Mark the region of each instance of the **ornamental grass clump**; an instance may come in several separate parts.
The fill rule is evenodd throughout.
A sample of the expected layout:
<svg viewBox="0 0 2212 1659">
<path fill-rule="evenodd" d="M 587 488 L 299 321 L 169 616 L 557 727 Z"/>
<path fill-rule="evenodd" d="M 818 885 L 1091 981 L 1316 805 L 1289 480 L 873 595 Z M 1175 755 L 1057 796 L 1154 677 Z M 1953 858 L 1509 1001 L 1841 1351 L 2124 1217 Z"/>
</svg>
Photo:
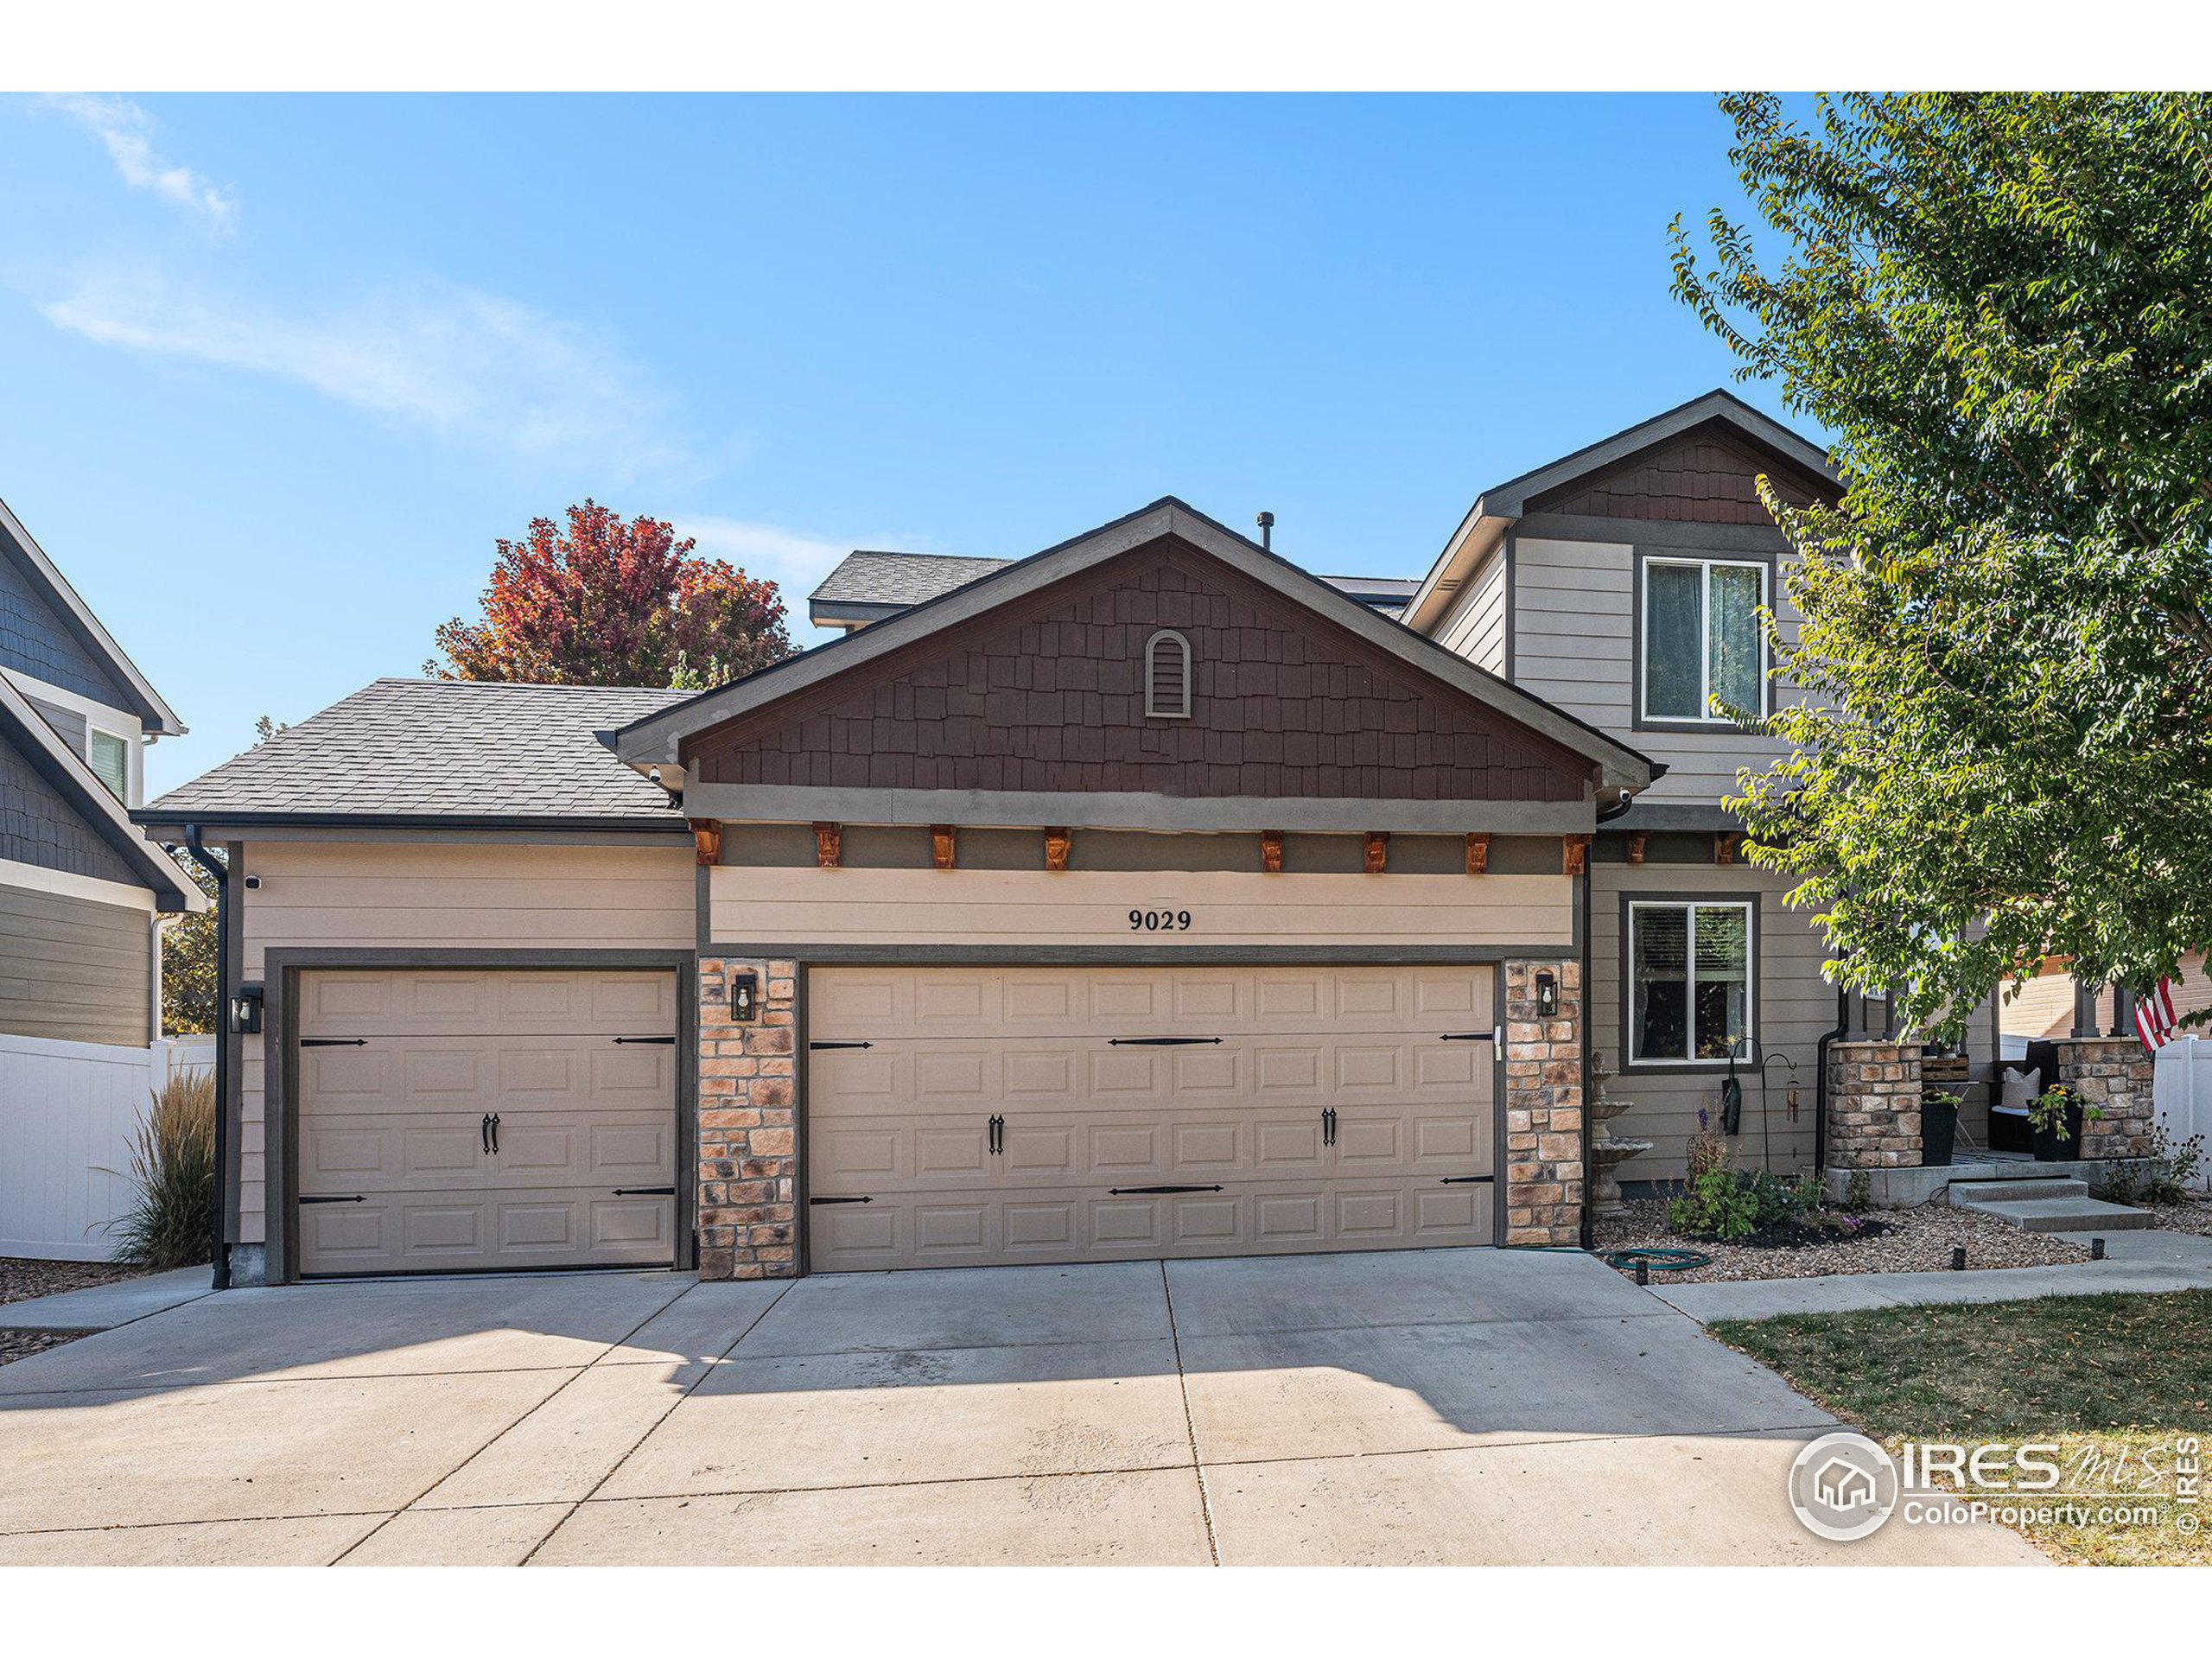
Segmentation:
<svg viewBox="0 0 2212 1659">
<path fill-rule="evenodd" d="M 135 1190 L 129 1210 L 111 1225 L 118 1240 L 117 1260 L 157 1271 L 209 1262 L 219 1192 L 214 1152 L 215 1093 L 211 1074 L 194 1068 L 174 1074 L 151 1096 L 150 1109 L 134 1136 L 130 1177 Z"/>
</svg>

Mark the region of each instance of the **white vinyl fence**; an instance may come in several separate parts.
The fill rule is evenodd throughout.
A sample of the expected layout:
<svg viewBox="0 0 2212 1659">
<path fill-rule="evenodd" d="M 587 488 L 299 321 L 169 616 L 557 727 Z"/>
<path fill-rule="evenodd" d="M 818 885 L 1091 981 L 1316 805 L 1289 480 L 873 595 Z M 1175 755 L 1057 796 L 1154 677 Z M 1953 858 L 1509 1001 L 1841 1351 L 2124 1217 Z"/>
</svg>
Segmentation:
<svg viewBox="0 0 2212 1659">
<path fill-rule="evenodd" d="M 89 1261 L 109 1260 L 113 1246 L 107 1228 L 128 1204 L 130 1144 L 153 1093 L 174 1070 L 213 1065 L 213 1038 L 184 1038 L 135 1048 L 0 1034 L 0 1255 Z"/>
<path fill-rule="evenodd" d="M 2153 1113 L 2176 1146 L 2193 1135 L 2204 1135 L 2208 1147 L 2212 1147 L 2212 1040 L 2192 1037 L 2175 1039 L 2159 1050 L 2156 1062 Z M 2212 1159 L 2198 1166 L 2196 1185 L 2201 1189 L 2208 1188 L 2208 1173 L 2212 1173 Z"/>
</svg>

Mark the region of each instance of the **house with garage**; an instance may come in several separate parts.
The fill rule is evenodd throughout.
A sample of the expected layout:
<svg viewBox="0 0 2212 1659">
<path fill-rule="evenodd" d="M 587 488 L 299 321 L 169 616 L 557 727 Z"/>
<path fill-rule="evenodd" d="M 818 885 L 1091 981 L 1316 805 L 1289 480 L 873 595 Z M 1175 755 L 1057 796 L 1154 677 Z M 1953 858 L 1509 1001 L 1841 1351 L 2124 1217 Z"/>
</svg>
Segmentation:
<svg viewBox="0 0 2212 1659">
<path fill-rule="evenodd" d="M 1828 1044 L 1867 1036 L 1868 1010 L 1826 983 L 1820 938 L 1777 879 L 1750 867 L 1720 799 L 1772 747 L 1712 712 L 1785 698 L 1758 628 L 1790 554 L 1758 500 L 1758 479 L 1802 501 L 1839 488 L 1816 446 L 1719 392 L 1483 492 L 1421 578 L 1318 578 L 1173 497 L 1019 561 L 855 553 L 817 590 L 813 616 L 844 637 L 708 693 L 403 681 L 377 683 L 142 810 L 143 823 L 229 849 L 227 1082 L 233 1264 L 266 1278 L 665 1262 L 712 1276 L 1474 1244 L 1575 1244 L 1587 1223 L 1589 1064 L 1601 1054 L 1649 1179 L 1679 1176 L 1687 1139 L 1729 1098 L 1742 1160 L 1788 1171 L 1813 1161 Z"/>
<path fill-rule="evenodd" d="M 186 729 L 13 512 L 0 501 L 0 1036 L 141 1048 L 160 1034 L 160 930 L 164 915 L 206 908 L 197 886 L 128 816 L 142 800 L 143 745 Z"/>
</svg>

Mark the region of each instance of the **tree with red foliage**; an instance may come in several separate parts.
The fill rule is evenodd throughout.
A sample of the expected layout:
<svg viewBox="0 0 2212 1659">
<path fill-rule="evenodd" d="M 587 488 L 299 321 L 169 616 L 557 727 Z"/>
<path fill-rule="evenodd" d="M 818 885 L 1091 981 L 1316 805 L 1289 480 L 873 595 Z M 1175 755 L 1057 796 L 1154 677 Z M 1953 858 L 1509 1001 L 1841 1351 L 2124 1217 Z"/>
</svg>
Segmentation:
<svg viewBox="0 0 2212 1659">
<path fill-rule="evenodd" d="M 671 524 L 642 516 L 629 521 L 589 499 L 568 511 L 566 532 L 550 518 L 536 518 L 521 541 L 501 539 L 478 622 L 456 617 L 438 628 L 435 639 L 448 662 L 426 664 L 425 672 L 441 678 L 567 684 L 671 686 L 701 690 L 748 673 L 792 653 L 784 605 L 773 581 L 750 578 L 724 561 L 698 556 L 693 537 L 677 541 Z"/>
</svg>

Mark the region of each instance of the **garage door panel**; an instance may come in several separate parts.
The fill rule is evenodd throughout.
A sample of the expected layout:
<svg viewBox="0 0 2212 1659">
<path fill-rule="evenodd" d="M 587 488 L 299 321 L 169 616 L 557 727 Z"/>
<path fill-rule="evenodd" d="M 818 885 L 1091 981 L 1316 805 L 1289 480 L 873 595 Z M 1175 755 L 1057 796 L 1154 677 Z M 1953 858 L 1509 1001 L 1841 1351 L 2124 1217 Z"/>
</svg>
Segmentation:
<svg viewBox="0 0 2212 1659">
<path fill-rule="evenodd" d="M 624 971 L 322 969 L 302 977 L 300 1031 L 305 1036 L 529 1034 L 655 1034 L 673 1030 L 677 1015 L 674 976 Z"/>
<path fill-rule="evenodd" d="M 1401 1181 L 1347 1181 L 1224 1184 L 1218 1192 L 1120 1195 L 1080 1189 L 948 1198 L 894 1193 L 862 1205 L 820 1206 L 810 1212 L 810 1263 L 817 1271 L 1052 1262 L 1477 1245 L 1492 1242 L 1491 1188 L 1486 1185 L 1432 1186 Z"/>
<path fill-rule="evenodd" d="M 303 1042 L 298 1052 L 301 1271 L 309 1274 L 664 1263 L 675 1259 L 676 976 L 629 971 L 316 970 L 300 976 Z"/>
<path fill-rule="evenodd" d="M 823 1269 L 1116 1259 L 1492 1242 L 1491 1166 L 1495 1078 L 1490 1042 L 1493 968 L 1276 966 L 1254 968 L 817 969 L 809 977 L 810 1041 L 870 1046 L 810 1049 L 806 1076 L 810 1193 L 855 1201 L 809 1208 L 810 1265 Z"/>
</svg>

